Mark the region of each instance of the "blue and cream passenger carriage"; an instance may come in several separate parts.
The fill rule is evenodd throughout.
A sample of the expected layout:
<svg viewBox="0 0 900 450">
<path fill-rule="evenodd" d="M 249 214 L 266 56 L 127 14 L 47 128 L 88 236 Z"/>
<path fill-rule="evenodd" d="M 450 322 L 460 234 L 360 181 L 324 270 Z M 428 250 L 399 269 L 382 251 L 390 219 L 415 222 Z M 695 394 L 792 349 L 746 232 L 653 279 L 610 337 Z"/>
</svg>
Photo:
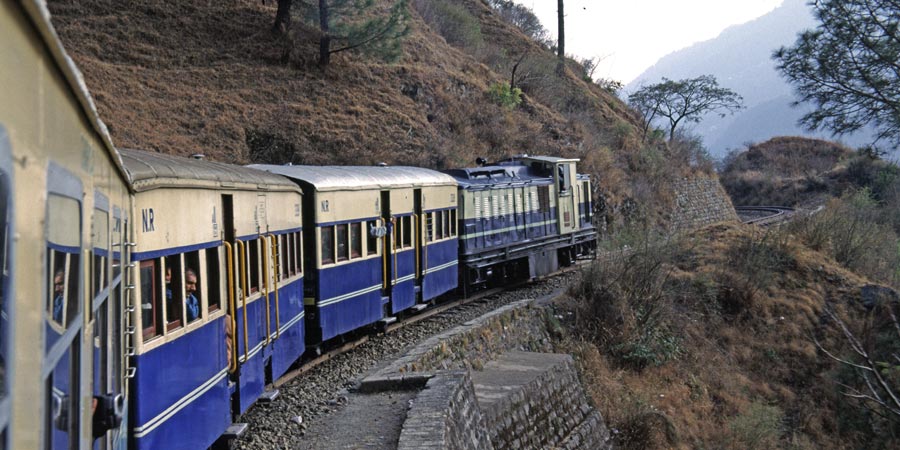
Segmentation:
<svg viewBox="0 0 900 450">
<path fill-rule="evenodd" d="M 304 192 L 304 236 L 307 278 L 305 296 L 308 341 L 317 343 L 392 317 L 426 302 L 456 287 L 457 280 L 456 227 L 456 181 L 451 177 L 433 170 L 410 167 L 270 166 L 252 166 L 296 180 Z"/>
<path fill-rule="evenodd" d="M 135 265 L 137 317 L 140 324 L 134 360 L 136 388 L 131 397 L 134 445 L 139 448 L 161 448 L 176 441 L 183 448 L 207 448 L 232 422 L 232 411 L 243 414 L 263 392 L 266 384 L 281 376 L 304 352 L 301 192 L 297 186 L 284 178 L 250 168 L 144 152 L 121 150 L 122 159 L 134 185 L 135 246 L 131 255 Z"/>
</svg>

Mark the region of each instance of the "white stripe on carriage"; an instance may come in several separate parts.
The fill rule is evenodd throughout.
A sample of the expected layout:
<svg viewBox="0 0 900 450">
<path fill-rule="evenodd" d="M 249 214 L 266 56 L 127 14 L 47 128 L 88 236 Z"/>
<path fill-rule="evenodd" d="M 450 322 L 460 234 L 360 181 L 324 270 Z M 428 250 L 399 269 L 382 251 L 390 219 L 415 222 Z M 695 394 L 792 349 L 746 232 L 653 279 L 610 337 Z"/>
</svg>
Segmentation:
<svg viewBox="0 0 900 450">
<path fill-rule="evenodd" d="M 392 285 L 396 285 L 401 283 L 415 279 L 415 274 L 412 274 L 405 276 L 392 281 Z"/>
<path fill-rule="evenodd" d="M 458 260 L 454 260 L 447 263 L 427 269 L 425 274 L 429 274 L 443 270 L 450 267 L 458 265 Z"/>
<path fill-rule="evenodd" d="M 515 230 L 521 230 L 524 228 L 530 229 L 558 223 L 558 220 L 553 220 L 529 223 L 527 224 L 514 226 L 491 230 L 487 232 L 477 232 L 468 234 L 464 233 L 460 235 L 460 238 L 465 240 L 497 234 Z"/>
<path fill-rule="evenodd" d="M 326 306 L 343 301 L 344 300 L 380 290 L 382 287 L 381 283 L 367 288 L 339 296 L 331 298 L 318 302 L 317 306 L 321 307 Z"/>
<path fill-rule="evenodd" d="M 242 355 L 239 359 L 240 363 L 244 363 L 248 360 L 252 358 L 261 351 L 261 350 L 265 343 L 265 341 L 261 341 L 261 342 L 251 349 L 246 358 Z"/>
<path fill-rule="evenodd" d="M 142 426 L 134 428 L 136 438 L 140 438 L 148 434 L 209 390 L 227 375 L 227 368 L 221 371 L 208 380 L 203 384 L 173 404 L 168 408 Z"/>
<path fill-rule="evenodd" d="M 279 334 L 284 332 L 295 324 L 301 320 L 303 320 L 305 316 L 305 311 L 301 311 L 300 314 L 279 328 Z M 271 335 L 274 337 L 275 335 L 276 334 Z"/>
</svg>

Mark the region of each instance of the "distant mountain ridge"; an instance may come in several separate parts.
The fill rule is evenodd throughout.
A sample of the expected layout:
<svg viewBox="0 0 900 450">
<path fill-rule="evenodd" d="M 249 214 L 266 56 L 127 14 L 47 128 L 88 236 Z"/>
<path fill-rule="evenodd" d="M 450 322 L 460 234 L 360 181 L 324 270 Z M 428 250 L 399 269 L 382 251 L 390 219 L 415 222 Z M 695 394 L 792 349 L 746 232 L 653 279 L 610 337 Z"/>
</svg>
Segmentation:
<svg viewBox="0 0 900 450">
<path fill-rule="evenodd" d="M 693 132 L 702 136 L 705 144 L 714 157 L 722 157 L 729 149 L 742 148 L 749 142 L 760 142 L 775 136 L 793 135 L 831 139 L 829 132 L 811 133 L 796 125 L 808 106 L 792 107 L 791 102 L 795 100 L 792 88 L 777 72 L 771 55 L 777 48 L 793 44 L 799 32 L 814 27 L 816 23 L 805 0 L 785 0 L 783 4 L 769 13 L 749 22 L 727 28 L 716 38 L 696 44 L 665 56 L 626 86 L 625 92 L 632 92 L 642 85 L 659 82 L 662 77 L 676 80 L 707 74 L 713 74 L 722 86 L 729 88 L 743 96 L 746 109 L 724 119 L 711 114 L 693 128 Z M 852 147 L 868 143 L 868 134 L 841 137 L 842 142 Z"/>
</svg>

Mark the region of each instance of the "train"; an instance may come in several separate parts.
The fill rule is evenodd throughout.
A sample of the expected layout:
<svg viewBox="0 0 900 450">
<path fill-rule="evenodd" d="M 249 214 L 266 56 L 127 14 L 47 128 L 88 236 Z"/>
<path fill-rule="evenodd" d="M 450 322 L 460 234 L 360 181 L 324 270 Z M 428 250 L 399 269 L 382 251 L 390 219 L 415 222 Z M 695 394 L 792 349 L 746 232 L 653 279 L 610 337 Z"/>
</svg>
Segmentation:
<svg viewBox="0 0 900 450">
<path fill-rule="evenodd" d="M 545 276 L 594 253 L 598 234 L 592 223 L 591 179 L 576 172 L 577 159 L 520 155 L 490 164 L 480 159 L 475 167 L 444 171 L 402 166 L 352 166 L 236 165 L 115 147 L 78 71 L 55 34 L 43 1 L 25 0 L 0 4 L 0 86 L 0 217 L 4 218 L 0 247 L 0 448 L 154 449 L 209 448 L 243 432 L 239 418 L 260 398 L 274 398 L 273 381 L 324 347 L 353 333 L 379 328 L 454 294 L 467 295 L 487 287 Z"/>
</svg>

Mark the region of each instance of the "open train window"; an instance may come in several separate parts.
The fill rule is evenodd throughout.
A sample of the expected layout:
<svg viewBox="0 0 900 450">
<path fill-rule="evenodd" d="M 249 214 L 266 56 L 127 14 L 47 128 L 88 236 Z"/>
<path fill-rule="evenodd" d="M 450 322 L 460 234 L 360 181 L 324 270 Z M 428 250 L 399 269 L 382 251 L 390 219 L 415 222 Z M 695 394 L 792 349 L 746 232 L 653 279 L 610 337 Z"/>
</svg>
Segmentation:
<svg viewBox="0 0 900 450">
<path fill-rule="evenodd" d="M 366 241 L 367 255 L 374 255 L 378 253 L 378 239 L 374 233 L 377 228 L 378 228 L 377 221 L 372 220 L 367 222 Z"/>
<path fill-rule="evenodd" d="M 292 233 L 293 237 L 292 259 L 293 263 L 292 265 L 293 269 L 292 274 L 302 273 L 302 266 L 303 262 L 302 255 L 302 235 L 300 232 Z"/>
<path fill-rule="evenodd" d="M 259 291 L 260 283 L 260 250 L 259 239 L 254 239 L 247 241 L 248 255 L 247 254 L 248 262 L 249 291 L 251 294 Z"/>
<path fill-rule="evenodd" d="M 50 193 L 48 200 L 47 219 L 48 235 L 48 269 L 47 273 L 49 286 L 47 306 L 48 318 L 59 326 L 66 328 L 81 311 L 80 292 L 80 272 L 81 214 L 80 203 L 74 199 Z"/>
<path fill-rule="evenodd" d="M 450 215 L 449 223 L 450 227 L 450 235 L 452 236 L 456 236 L 457 234 L 457 209 L 453 209 L 449 211 Z"/>
<path fill-rule="evenodd" d="M 568 164 L 559 164 L 557 167 L 557 174 L 559 190 L 560 195 L 567 195 L 571 194 L 572 183 L 571 182 L 571 172 Z"/>
<path fill-rule="evenodd" d="M 184 324 L 183 315 L 184 291 L 181 289 L 183 277 L 183 270 L 181 260 L 181 255 L 173 255 L 165 258 L 164 262 L 165 268 L 165 291 L 166 331 L 171 331 L 180 327 Z"/>
<path fill-rule="evenodd" d="M 279 270 L 280 279 L 287 279 L 290 275 L 291 267 L 289 263 L 291 260 L 291 248 L 290 241 L 293 233 L 288 233 L 277 236 L 278 248 Z"/>
<path fill-rule="evenodd" d="M 321 227 L 321 261 L 322 265 L 330 264 L 334 263 L 335 238 L 334 233 L 334 226 Z"/>
<path fill-rule="evenodd" d="M 199 251 L 185 253 L 184 258 L 185 263 L 183 280 L 184 294 L 184 303 L 186 323 L 190 323 L 202 317 L 202 291 L 200 287 L 202 282 L 200 269 L 200 258 Z"/>
<path fill-rule="evenodd" d="M 106 263 L 108 256 L 109 228 L 109 216 L 107 212 L 99 209 L 95 209 L 93 217 L 92 242 L 92 262 L 91 266 L 92 280 L 91 298 L 95 298 L 102 290 L 108 286 L 109 280 Z"/>
<path fill-rule="evenodd" d="M 220 273 L 222 273 L 220 266 L 220 251 L 221 247 L 213 247 L 205 250 L 205 263 L 206 265 L 204 273 L 207 287 L 206 291 L 208 308 L 210 312 L 219 310 L 221 307 L 221 284 Z"/>
<path fill-rule="evenodd" d="M 442 229 L 443 231 L 442 238 L 447 238 L 451 236 L 450 231 L 450 211 L 445 209 L 442 213 Z"/>
<path fill-rule="evenodd" d="M 362 223 L 358 222 L 350 224 L 350 248 L 351 258 L 358 258 L 362 256 L 362 238 L 361 233 L 362 227 Z"/>
<path fill-rule="evenodd" d="M 443 217 L 444 211 L 435 211 L 435 224 L 436 228 L 435 233 L 435 239 L 442 239 L 444 236 L 444 224 Z"/>
<path fill-rule="evenodd" d="M 141 261 L 139 268 L 140 281 L 142 336 L 145 342 L 151 338 L 162 334 L 162 293 L 161 276 L 158 271 L 160 268 L 160 259 Z"/>
<path fill-rule="evenodd" d="M 348 228 L 347 224 L 340 224 L 336 226 L 337 247 L 337 261 L 347 261 L 349 253 L 348 236 Z"/>
<path fill-rule="evenodd" d="M 401 229 L 402 233 L 402 244 L 403 248 L 407 248 L 412 247 L 412 228 L 411 224 L 412 216 L 405 216 L 401 218 L 402 225 Z"/>
</svg>

